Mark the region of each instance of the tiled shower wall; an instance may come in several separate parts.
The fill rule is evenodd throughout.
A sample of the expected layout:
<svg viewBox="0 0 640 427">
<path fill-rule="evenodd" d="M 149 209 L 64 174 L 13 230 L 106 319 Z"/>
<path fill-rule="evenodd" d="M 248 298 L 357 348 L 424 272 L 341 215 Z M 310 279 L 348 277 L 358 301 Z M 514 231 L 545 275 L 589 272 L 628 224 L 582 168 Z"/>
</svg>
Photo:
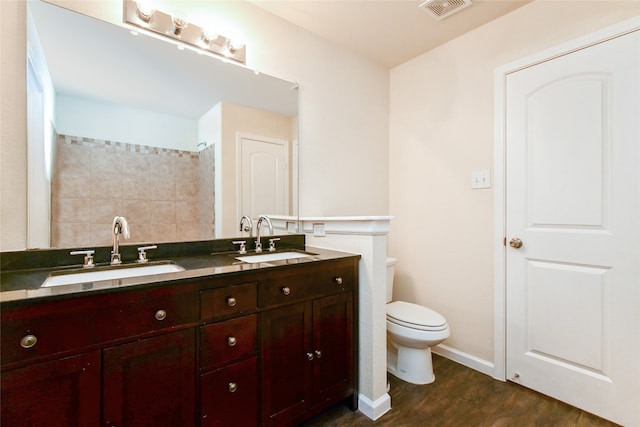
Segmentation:
<svg viewBox="0 0 640 427">
<path fill-rule="evenodd" d="M 213 201 L 213 181 L 200 177 L 200 171 L 207 166 L 200 166 L 199 153 L 173 150 L 78 137 L 59 135 L 57 139 L 52 181 L 52 208 L 51 247 L 75 247 L 104 246 L 112 244 L 112 221 L 115 216 L 124 216 L 129 223 L 131 239 L 125 243 L 156 243 L 178 241 L 189 241 L 213 238 L 213 215 L 201 215 L 201 206 L 213 209 L 213 204 L 200 203 L 201 179 L 210 190 Z M 201 217 L 210 223 L 201 226 Z M 209 161 L 213 169 L 213 160 Z"/>
</svg>

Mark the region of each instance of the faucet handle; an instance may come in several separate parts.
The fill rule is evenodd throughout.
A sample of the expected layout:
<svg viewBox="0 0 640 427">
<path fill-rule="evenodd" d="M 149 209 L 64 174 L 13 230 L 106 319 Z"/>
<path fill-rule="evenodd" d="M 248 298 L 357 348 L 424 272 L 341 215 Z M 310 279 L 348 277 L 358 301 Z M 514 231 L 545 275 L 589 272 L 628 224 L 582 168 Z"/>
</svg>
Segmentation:
<svg viewBox="0 0 640 427">
<path fill-rule="evenodd" d="M 148 260 L 146 256 L 146 251 L 148 250 L 157 249 L 157 245 L 152 245 L 148 246 L 138 247 L 138 257 L 137 262 L 140 263 L 144 263 L 148 262 Z"/>
<path fill-rule="evenodd" d="M 89 268 L 94 267 L 94 258 L 93 256 L 95 252 L 94 250 L 79 250 L 77 251 L 72 251 L 71 250 L 70 255 L 84 255 L 84 259 L 83 268 Z"/>
<path fill-rule="evenodd" d="M 269 240 L 269 251 L 272 252 L 276 251 L 275 241 L 276 242 L 282 240 L 279 238 L 272 238 L 270 239 Z"/>
<path fill-rule="evenodd" d="M 240 254 L 246 254 L 246 241 L 232 241 L 233 244 L 240 245 L 238 252 Z"/>
</svg>

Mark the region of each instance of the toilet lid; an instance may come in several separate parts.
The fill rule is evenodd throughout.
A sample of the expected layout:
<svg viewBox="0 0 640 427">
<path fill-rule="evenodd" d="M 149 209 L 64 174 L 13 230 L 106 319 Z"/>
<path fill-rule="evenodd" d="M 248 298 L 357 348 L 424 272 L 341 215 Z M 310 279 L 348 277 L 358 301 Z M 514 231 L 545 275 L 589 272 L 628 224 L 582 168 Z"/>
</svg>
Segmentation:
<svg viewBox="0 0 640 427">
<path fill-rule="evenodd" d="M 387 304 L 387 320 L 397 324 L 416 329 L 425 330 L 441 330 L 446 329 L 447 325 L 444 317 L 435 311 L 420 305 L 410 303 L 401 301 L 398 301 Z"/>
</svg>

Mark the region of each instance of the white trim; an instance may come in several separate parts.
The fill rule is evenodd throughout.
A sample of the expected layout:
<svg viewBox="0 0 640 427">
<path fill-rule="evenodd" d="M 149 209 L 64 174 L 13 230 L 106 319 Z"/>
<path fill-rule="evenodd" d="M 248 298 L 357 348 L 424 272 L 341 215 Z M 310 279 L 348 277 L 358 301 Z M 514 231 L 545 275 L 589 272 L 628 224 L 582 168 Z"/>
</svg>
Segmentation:
<svg viewBox="0 0 640 427">
<path fill-rule="evenodd" d="M 494 358 L 493 377 L 497 379 L 506 380 L 506 281 L 505 277 L 506 267 L 506 251 L 504 243 L 506 237 L 506 227 L 505 130 L 505 92 L 507 75 L 512 73 L 603 42 L 636 31 L 640 30 L 640 15 L 617 24 L 589 34 L 497 68 L 495 72 L 494 85 L 495 94 L 494 99 L 494 189 L 494 340 Z"/>
<path fill-rule="evenodd" d="M 390 223 L 394 216 L 354 216 L 350 217 L 300 217 L 300 229 L 302 233 L 314 235 L 314 225 L 322 224 L 325 234 L 368 235 L 387 235 L 390 230 Z"/>
<path fill-rule="evenodd" d="M 440 344 L 432 348 L 432 352 L 446 358 L 487 375 L 494 377 L 495 368 L 493 363 L 475 356 L 461 351 L 443 344 Z M 505 380 L 500 378 L 495 379 Z"/>
<path fill-rule="evenodd" d="M 359 397 L 358 410 L 366 416 L 372 420 L 376 420 L 386 413 L 391 409 L 391 399 L 390 394 L 386 393 L 374 402 L 365 396 L 359 393 Z"/>
</svg>

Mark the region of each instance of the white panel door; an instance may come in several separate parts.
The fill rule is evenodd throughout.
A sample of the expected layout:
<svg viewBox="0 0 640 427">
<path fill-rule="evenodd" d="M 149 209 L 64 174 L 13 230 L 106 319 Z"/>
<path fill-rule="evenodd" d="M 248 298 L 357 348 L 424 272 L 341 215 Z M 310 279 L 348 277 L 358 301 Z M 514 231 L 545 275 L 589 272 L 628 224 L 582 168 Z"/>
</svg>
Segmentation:
<svg viewBox="0 0 640 427">
<path fill-rule="evenodd" d="M 506 86 L 506 178 L 507 378 L 603 417 L 625 425 L 640 426 L 640 124 L 640 32 L 631 33 L 510 74 Z M 521 248 L 510 247 L 510 240 L 521 239 Z"/>
<path fill-rule="evenodd" d="M 260 214 L 275 215 L 284 215 L 288 213 L 289 176 L 288 167 L 288 145 L 286 141 L 248 137 L 240 137 L 240 178 L 241 182 L 239 199 L 240 203 L 240 216 L 247 215 L 256 220 Z"/>
</svg>

